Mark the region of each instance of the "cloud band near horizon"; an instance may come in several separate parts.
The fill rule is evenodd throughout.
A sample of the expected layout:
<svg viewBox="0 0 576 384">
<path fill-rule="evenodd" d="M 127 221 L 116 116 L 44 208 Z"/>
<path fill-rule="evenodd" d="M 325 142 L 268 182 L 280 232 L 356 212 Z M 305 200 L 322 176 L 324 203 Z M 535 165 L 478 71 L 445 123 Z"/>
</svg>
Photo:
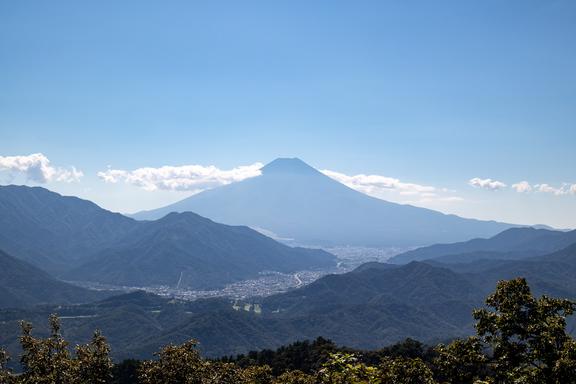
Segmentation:
<svg viewBox="0 0 576 384">
<path fill-rule="evenodd" d="M 249 165 L 244 165 L 225 170 L 213 166 L 193 165 L 150 167 L 144 167 L 131 170 L 113 169 L 97 172 L 97 177 L 107 183 L 123 183 L 150 191 L 162 190 L 173 191 L 189 191 L 194 193 L 243 180 L 260 175 L 263 163 L 257 162 Z M 339 172 L 325 169 L 320 171 L 327 176 L 351 188 L 374 197 L 383 198 L 390 197 L 391 193 L 403 198 L 409 203 L 437 201 L 463 201 L 461 197 L 455 195 L 449 189 L 403 181 L 397 178 L 373 174 L 369 175 L 365 174 L 349 175 Z M 73 166 L 67 167 L 53 166 L 48 158 L 43 153 L 34 153 L 29 155 L 9 156 L 0 156 L 0 172 L 6 172 L 12 177 L 23 176 L 29 181 L 41 184 L 52 182 L 78 182 L 85 174 Z M 509 189 L 519 193 L 547 193 L 555 196 L 576 195 L 576 183 L 563 183 L 559 186 L 554 186 L 547 183 L 532 184 L 527 181 L 522 181 L 508 185 L 501 181 L 488 178 L 473 177 L 467 184 L 478 189 L 497 191 Z"/>
<path fill-rule="evenodd" d="M 531 184 L 527 181 L 521 181 L 511 185 L 510 188 L 519 193 L 529 193 L 533 192 L 540 193 L 548 193 L 556 196 L 569 195 L 569 194 L 576 195 L 576 183 L 573 184 L 569 183 L 562 183 L 558 188 L 546 183 Z M 469 180 L 468 184 L 476 188 L 485 189 L 495 191 L 506 189 L 508 186 L 503 182 L 495 180 L 489 178 L 483 179 L 477 177 Z"/>
<path fill-rule="evenodd" d="M 12 176 L 23 175 L 27 180 L 42 184 L 53 181 L 69 183 L 73 182 L 77 182 L 84 176 L 83 172 L 78 170 L 73 166 L 66 168 L 52 166 L 49 159 L 43 153 L 33 153 L 35 154 L 16 156 L 0 156 L 0 171 L 8 172 Z"/>
<path fill-rule="evenodd" d="M 159 190 L 188 191 L 196 192 L 244 180 L 261 174 L 262 163 L 254 163 L 254 164 L 236 167 L 229 170 L 222 170 L 214 166 L 191 165 L 175 166 L 164 166 L 156 168 L 150 167 L 139 168 L 131 171 L 116 169 L 109 169 L 105 171 L 98 172 L 97 175 L 100 179 L 108 183 L 115 183 L 122 182 L 151 191 Z"/>
<path fill-rule="evenodd" d="M 250 165 L 241 166 L 228 170 L 223 170 L 213 166 L 192 165 L 152 167 L 139 168 L 134 170 L 108 169 L 97 174 L 100 179 L 108 183 L 117 183 L 121 182 L 150 191 L 161 190 L 198 192 L 220 186 L 240 181 L 260 175 L 263 163 L 258 162 Z M 339 172 L 328 170 L 320 170 L 323 174 L 353 189 L 377 198 L 390 198 L 392 193 L 403 199 L 403 203 L 418 203 L 434 201 L 463 201 L 461 197 L 449 195 L 447 189 L 413 183 L 408 183 L 395 178 L 379 175 L 368 175 L 362 174 L 350 176 Z"/>
</svg>

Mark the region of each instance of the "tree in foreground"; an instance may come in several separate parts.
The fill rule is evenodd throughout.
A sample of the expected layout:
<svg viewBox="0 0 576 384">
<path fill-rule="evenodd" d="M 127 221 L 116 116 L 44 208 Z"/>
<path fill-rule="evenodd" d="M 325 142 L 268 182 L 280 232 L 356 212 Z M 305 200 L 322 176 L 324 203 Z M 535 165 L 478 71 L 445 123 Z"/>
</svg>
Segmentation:
<svg viewBox="0 0 576 384">
<path fill-rule="evenodd" d="M 383 384 L 435 384 L 433 373 L 429 366 L 424 363 L 420 358 L 407 358 L 397 357 L 395 358 L 385 358 L 380 365 L 378 376 Z"/>
<path fill-rule="evenodd" d="M 478 337 L 470 337 L 466 339 L 458 339 L 447 345 L 440 344 L 434 349 L 437 355 L 433 361 L 434 368 L 441 381 L 446 381 L 453 384 L 463 384 L 474 383 L 484 378 L 488 375 L 487 368 L 487 363 L 488 359 L 484 353 L 484 346 Z"/>
<path fill-rule="evenodd" d="M 132 359 L 126 359 L 116 364 L 115 364 L 112 370 L 112 379 L 111 384 L 134 384 L 138 382 L 138 373 L 140 369 L 142 363 L 140 360 Z"/>
<path fill-rule="evenodd" d="M 361 363 L 358 361 L 357 357 L 352 354 L 342 353 L 336 353 L 331 355 L 330 359 L 318 373 L 318 378 L 321 383 L 332 384 L 374 384 L 379 383 L 377 368 Z"/>
<path fill-rule="evenodd" d="M 60 331 L 60 322 L 56 314 L 49 317 L 50 335 L 46 340 L 32 336 L 32 324 L 25 322 L 21 323 L 22 334 L 20 340 L 23 352 L 20 360 L 23 368 L 23 373 L 17 377 L 11 377 L 12 382 L 26 384 L 105 384 L 110 382 L 113 364 L 109 356 L 110 350 L 105 338 L 97 330 L 89 344 L 76 347 L 76 356 L 72 357 L 68 348 L 68 343 L 63 338 Z"/>
<path fill-rule="evenodd" d="M 495 292 L 486 298 L 486 304 L 492 309 L 481 309 L 474 311 L 474 317 L 477 321 L 476 326 L 478 336 L 491 348 L 492 356 L 489 362 L 489 367 L 494 373 L 494 380 L 499 383 L 576 383 L 574 352 L 574 340 L 566 331 L 566 317 L 573 314 L 576 308 L 576 304 L 569 300 L 546 297 L 534 298 L 525 279 L 520 278 L 512 280 L 499 282 Z"/>
<path fill-rule="evenodd" d="M 443 382 L 455 384 L 489 383 L 510 384 L 514 383 L 537 384 L 565 384 L 576 383 L 576 348 L 574 339 L 566 332 L 566 317 L 573 314 L 576 304 L 567 299 L 556 299 L 545 296 L 538 298 L 533 296 L 525 279 L 519 278 L 509 281 L 499 281 L 496 291 L 487 297 L 486 302 L 487 307 L 474 311 L 474 315 L 478 337 L 472 337 L 465 340 L 456 340 L 447 346 L 441 344 L 435 348 L 437 356 L 434 360 L 434 368 L 437 373 L 437 378 Z"/>
<path fill-rule="evenodd" d="M 104 336 L 97 329 L 94 334 L 90 343 L 85 345 L 76 346 L 76 353 L 77 373 L 76 375 L 77 383 L 94 384 L 105 384 L 110 382 L 112 378 L 112 370 L 114 365 L 110 357 L 110 348 Z"/>
<path fill-rule="evenodd" d="M 15 382 L 14 376 L 7 366 L 8 362 L 10 359 L 8 352 L 1 348 L 0 349 L 0 383 L 10 384 Z"/>
<path fill-rule="evenodd" d="M 22 333 L 20 340 L 23 352 L 20 362 L 25 370 L 21 378 L 21 382 L 27 384 L 50 384 L 54 383 L 65 384 L 72 384 L 76 382 L 75 371 L 75 365 L 70 356 L 68 349 L 68 344 L 63 338 L 60 331 L 60 321 L 56 315 L 51 315 L 49 319 L 50 331 L 50 336 L 45 339 L 36 338 L 32 336 L 32 325 L 27 322 L 21 322 Z"/>
<path fill-rule="evenodd" d="M 145 361 L 141 367 L 139 377 L 140 383 L 145 384 L 156 384 L 163 383 L 170 384 L 174 383 L 191 384 L 202 384 L 204 376 L 207 374 L 207 363 L 201 357 L 196 348 L 197 344 L 197 340 L 191 340 L 181 345 L 171 345 L 164 347 L 161 351 L 157 353 L 158 359 L 151 361 Z"/>
<path fill-rule="evenodd" d="M 279 383 L 286 384 L 316 384 L 316 378 L 312 375 L 310 375 L 298 370 L 288 371 L 283 373 L 275 379 L 274 383 L 281 384 Z"/>
</svg>

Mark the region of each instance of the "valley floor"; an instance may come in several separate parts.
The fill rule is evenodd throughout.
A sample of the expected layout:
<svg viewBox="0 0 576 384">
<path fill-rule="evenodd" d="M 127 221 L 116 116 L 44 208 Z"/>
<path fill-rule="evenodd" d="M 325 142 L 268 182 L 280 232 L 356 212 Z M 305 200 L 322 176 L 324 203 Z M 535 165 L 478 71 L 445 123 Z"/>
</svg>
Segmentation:
<svg viewBox="0 0 576 384">
<path fill-rule="evenodd" d="M 360 265 L 369 262 L 384 262 L 394 256 L 407 250 L 406 248 L 389 248 L 355 247 L 332 247 L 323 249 L 337 256 L 338 260 L 336 267 L 314 270 L 305 270 L 290 274 L 273 271 L 261 272 L 258 278 L 245 280 L 230 284 L 221 289 L 205 290 L 191 290 L 180 287 L 178 283 L 174 286 L 120 286 L 84 281 L 67 281 L 75 285 L 95 290 L 107 290 L 129 292 L 140 290 L 166 297 L 171 297 L 183 300 L 192 300 L 221 297 L 233 299 L 245 299 L 251 297 L 265 297 L 307 285 L 328 274 L 340 274 L 348 272 Z"/>
</svg>

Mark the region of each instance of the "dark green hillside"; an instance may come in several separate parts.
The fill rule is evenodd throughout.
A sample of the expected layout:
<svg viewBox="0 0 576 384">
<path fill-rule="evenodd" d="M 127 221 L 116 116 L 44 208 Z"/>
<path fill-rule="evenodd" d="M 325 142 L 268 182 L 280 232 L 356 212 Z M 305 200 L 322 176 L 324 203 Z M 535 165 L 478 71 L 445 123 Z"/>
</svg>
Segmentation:
<svg viewBox="0 0 576 384">
<path fill-rule="evenodd" d="M 176 328 L 165 334 L 165 344 L 158 347 L 154 359 L 134 360 L 134 350 L 128 351 L 133 358 L 114 365 L 109 344 L 99 330 L 71 353 L 65 348 L 71 342 L 67 330 L 70 323 L 63 324 L 62 320 L 69 318 L 50 315 L 48 324 L 41 333 L 34 332 L 31 323 L 21 322 L 20 336 L 22 371 L 16 374 L 10 369 L 9 355 L 0 345 L 0 380 L 1 384 L 59 383 L 172 384 L 180 383 L 215 384 L 477 384 L 485 383 L 576 384 L 576 341 L 569 333 L 567 320 L 576 310 L 576 302 L 566 299 L 533 295 L 525 278 L 499 281 L 495 290 L 486 297 L 483 305 L 473 311 L 475 335 L 428 347 L 410 337 L 395 344 L 367 351 L 341 346 L 320 336 L 313 341 L 295 342 L 276 349 L 262 349 L 257 346 L 265 340 L 246 339 L 247 334 L 258 330 L 248 314 L 229 315 L 218 310 L 209 318 L 194 316 L 190 322 L 196 332 L 204 331 L 206 336 L 224 342 L 238 343 L 238 338 L 244 339 L 246 345 L 252 342 L 258 349 L 236 356 L 228 355 L 219 359 L 207 360 L 198 348 L 198 341 Z M 155 307 L 154 313 L 162 310 L 157 299 L 141 292 L 106 301 L 125 304 L 140 303 L 145 311 Z M 179 303 L 171 299 L 167 305 L 186 307 L 193 316 L 195 304 Z M 147 351 L 156 343 L 143 343 Z M 238 330 L 231 338 L 230 327 Z M 8 322 L 1 321 L 0 329 Z M 278 342 L 271 338 L 268 343 Z"/>
<path fill-rule="evenodd" d="M 247 299 L 240 304 L 261 304 L 262 313 L 234 309 L 232 300 L 215 299 L 186 302 L 168 299 L 140 292 L 110 298 L 96 303 L 64 307 L 45 307 L 27 311 L 0 311 L 0 338 L 11 340 L 8 346 L 16 347 L 17 322 L 21 319 L 28 319 L 40 324 L 52 312 L 59 313 L 66 328 L 66 336 L 74 343 L 86 342 L 94 328 L 102 329 L 108 336 L 116 358 L 132 357 L 147 358 L 162 345 L 194 338 L 200 341 L 200 350 L 207 356 L 229 355 L 266 348 L 274 348 L 297 340 L 312 339 L 321 336 L 350 347 L 375 349 L 410 337 L 428 343 L 473 333 L 471 309 L 482 305 L 482 299 L 499 280 L 525 275 L 536 295 L 546 294 L 576 299 L 576 286 L 574 282 L 576 259 L 576 249 L 572 246 L 542 257 L 508 261 L 479 261 L 483 268 L 473 269 L 474 263 L 437 265 L 415 262 L 402 266 L 390 266 L 374 263 L 367 264 L 347 274 L 326 276 L 307 286 L 267 298 Z M 470 270 L 460 270 L 465 264 Z"/>
<path fill-rule="evenodd" d="M 104 297 L 108 293 L 93 291 L 71 285 L 57 280 L 41 270 L 25 262 L 12 257 L 0 250 L 0 308 L 4 308 L 27 307 L 39 304 L 64 304 L 79 303 L 91 301 Z"/>
<path fill-rule="evenodd" d="M 398 269 L 382 270 L 376 267 L 337 276 L 328 276 L 307 287 L 261 300 L 263 314 L 233 310 L 231 301 L 218 299 L 183 302 L 160 298 L 151 294 L 135 293 L 115 297 L 93 304 L 57 309 L 45 308 L 43 316 L 53 310 L 64 316 L 69 339 L 79 343 L 88 336 L 88 329 L 102 329 L 108 335 L 117 357 L 147 357 L 160 346 L 170 342 L 180 342 L 192 337 L 199 339 L 201 350 L 208 356 L 237 354 L 252 349 L 273 348 L 289 342 L 321 336 L 330 337 L 338 343 L 356 347 L 375 348 L 409 337 L 425 340 L 441 339 L 465 333 L 471 321 L 469 314 L 474 296 L 470 291 L 470 286 L 449 270 L 416 263 Z M 33 320 L 40 314 L 35 312 L 19 315 Z M 6 324 L 11 324 L 10 315 Z"/>
<path fill-rule="evenodd" d="M 381 269 L 376 263 L 373 268 L 362 267 L 348 274 L 327 276 L 301 289 L 284 294 L 273 296 L 264 300 L 265 308 L 292 313 L 301 311 L 314 310 L 320 312 L 326 307 L 357 304 L 365 304 L 374 300 L 383 301 L 387 298 L 410 304 L 420 308 L 425 308 L 441 301 L 449 301 L 458 300 L 472 304 L 482 298 L 475 291 L 475 287 L 469 283 L 466 279 L 446 268 L 441 268 L 422 263 L 414 262 L 405 266 L 388 269 Z"/>
<path fill-rule="evenodd" d="M 489 292 L 490 288 L 499 280 L 504 279 L 509 279 L 518 276 L 526 277 L 530 281 L 534 291 L 538 294 L 545 294 L 555 296 L 568 297 L 572 298 L 576 297 L 576 243 L 559 251 L 549 254 L 518 261 L 499 261 L 480 263 L 481 267 L 477 267 L 478 272 L 474 273 L 471 278 L 477 286 L 482 287 L 483 292 Z M 471 263 L 468 267 L 470 269 L 474 268 L 475 263 Z"/>
<path fill-rule="evenodd" d="M 335 257 L 325 251 L 300 248 L 292 248 L 277 242 L 247 227 L 222 225 L 192 213 L 188 212 L 179 214 L 174 212 L 159 220 L 145 223 L 109 248 L 100 252 L 90 261 L 66 274 L 69 279 L 79 279 L 121 285 L 143 286 L 152 285 L 164 285 L 186 287 L 197 289 L 220 287 L 229 283 L 258 276 L 258 272 L 265 271 L 293 272 L 306 269 L 335 266 Z"/>
<path fill-rule="evenodd" d="M 496 259 L 500 260 L 521 259 L 550 253 L 564 248 L 576 242 L 576 230 L 566 232 L 527 227 L 508 229 L 490 238 L 480 238 L 462 242 L 447 244 L 437 244 L 420 248 L 400 254 L 390 259 L 389 262 L 397 264 L 403 264 L 408 262 L 434 259 L 436 261 L 444 263 L 466 263 L 484 259 Z"/>
<path fill-rule="evenodd" d="M 92 202 L 75 197 L 63 196 L 43 188 L 9 185 L 0 187 L 0 248 L 17 258 L 24 260 L 52 273 L 59 273 L 115 240 L 119 239 L 140 224 L 125 216 L 102 209 Z"/>
</svg>

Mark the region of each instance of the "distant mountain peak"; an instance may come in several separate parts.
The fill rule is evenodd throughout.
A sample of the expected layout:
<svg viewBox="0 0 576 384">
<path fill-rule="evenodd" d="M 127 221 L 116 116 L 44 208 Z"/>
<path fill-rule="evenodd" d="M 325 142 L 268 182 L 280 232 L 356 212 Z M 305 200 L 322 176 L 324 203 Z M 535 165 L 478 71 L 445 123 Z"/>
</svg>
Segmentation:
<svg viewBox="0 0 576 384">
<path fill-rule="evenodd" d="M 261 168 L 262 175 L 204 191 L 167 206 L 131 216 L 141 220 L 157 219 L 172 211 L 180 212 L 191 211 L 220 223 L 232 225 L 244 225 L 277 234 L 279 238 L 290 239 L 297 244 L 334 246 L 339 245 L 366 246 L 370 247 L 427 245 L 432 243 L 461 241 L 474 237 L 489 237 L 511 227 L 509 224 L 466 219 L 415 206 L 397 204 L 370 196 L 352 188 L 326 175 L 297 158 L 278 158 Z"/>
<path fill-rule="evenodd" d="M 192 212 L 179 212 L 173 211 L 164 216 L 156 221 L 159 223 L 182 222 L 186 223 L 193 222 L 213 222 L 209 219 Z"/>
<path fill-rule="evenodd" d="M 317 170 L 298 158 L 277 158 L 263 167 L 261 170 L 264 175 L 277 174 L 318 174 L 319 172 Z"/>
</svg>

